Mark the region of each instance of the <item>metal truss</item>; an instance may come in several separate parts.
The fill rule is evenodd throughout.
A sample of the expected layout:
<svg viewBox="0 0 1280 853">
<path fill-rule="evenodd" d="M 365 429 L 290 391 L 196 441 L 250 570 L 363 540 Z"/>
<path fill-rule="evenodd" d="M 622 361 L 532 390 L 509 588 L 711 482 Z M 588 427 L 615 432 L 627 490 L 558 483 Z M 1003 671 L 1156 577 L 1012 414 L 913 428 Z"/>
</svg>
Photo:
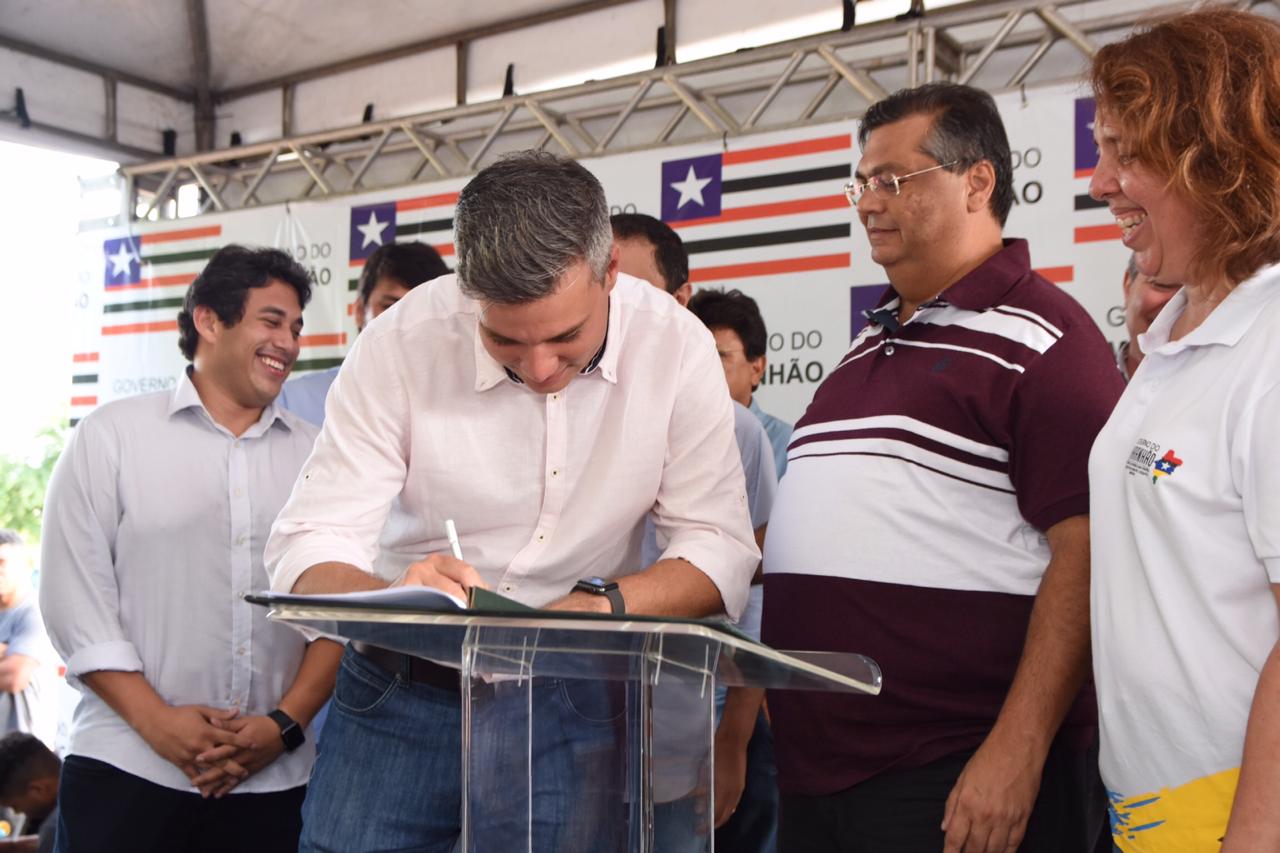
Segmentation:
<svg viewBox="0 0 1280 853">
<path fill-rule="evenodd" d="M 123 167 L 128 214 L 139 219 L 174 217 L 176 188 L 194 182 L 202 191 L 199 213 L 232 210 L 467 176 L 507 150 L 550 146 L 576 159 L 859 117 L 869 104 L 898 88 L 946 78 L 996 91 L 1078 77 L 1097 47 L 1143 20 L 1195 7 L 1193 2 L 1123 2 L 1119 0 L 982 0 L 903 21 L 885 21 L 827 34 L 576 86 L 216 151 Z M 1239 8 L 1280 7 L 1280 0 L 1239 0 Z"/>
</svg>

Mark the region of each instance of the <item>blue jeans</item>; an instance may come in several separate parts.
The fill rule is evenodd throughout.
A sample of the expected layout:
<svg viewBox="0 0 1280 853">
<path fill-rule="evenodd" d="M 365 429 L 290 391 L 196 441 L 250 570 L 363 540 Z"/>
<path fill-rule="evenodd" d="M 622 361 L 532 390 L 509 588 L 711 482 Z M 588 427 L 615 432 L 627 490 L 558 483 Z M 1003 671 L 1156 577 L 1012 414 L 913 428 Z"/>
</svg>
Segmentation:
<svg viewBox="0 0 1280 853">
<path fill-rule="evenodd" d="M 302 853 L 380 851 L 450 853 L 460 841 L 462 799 L 462 717 L 459 693 L 407 681 L 403 674 L 388 673 L 348 647 L 340 667 L 324 738 L 303 809 Z M 532 849 L 568 853 L 625 849 L 630 823 L 627 793 L 628 765 L 622 744 L 625 733 L 625 700 L 604 683 L 539 678 L 530 692 L 511 682 L 482 688 L 473 704 L 471 806 L 472 846 L 479 851 L 526 849 L 526 833 L 532 832 Z"/>
</svg>

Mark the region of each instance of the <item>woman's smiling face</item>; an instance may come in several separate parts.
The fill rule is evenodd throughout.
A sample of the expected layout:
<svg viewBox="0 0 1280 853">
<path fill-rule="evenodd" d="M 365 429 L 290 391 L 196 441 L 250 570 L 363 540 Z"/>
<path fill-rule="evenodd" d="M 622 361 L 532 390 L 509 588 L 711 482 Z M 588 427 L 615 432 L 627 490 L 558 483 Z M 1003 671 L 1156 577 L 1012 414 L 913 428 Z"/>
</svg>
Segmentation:
<svg viewBox="0 0 1280 853">
<path fill-rule="evenodd" d="M 1090 184 L 1090 196 L 1107 203 L 1121 230 L 1124 244 L 1134 252 L 1138 271 L 1159 282 L 1171 284 L 1194 283 L 1194 260 L 1202 244 L 1203 234 L 1192 206 L 1168 188 L 1167 176 L 1158 175 L 1147 165 L 1130 155 L 1120 128 L 1100 109 L 1095 124 L 1095 138 L 1099 151 L 1099 160 Z"/>
</svg>

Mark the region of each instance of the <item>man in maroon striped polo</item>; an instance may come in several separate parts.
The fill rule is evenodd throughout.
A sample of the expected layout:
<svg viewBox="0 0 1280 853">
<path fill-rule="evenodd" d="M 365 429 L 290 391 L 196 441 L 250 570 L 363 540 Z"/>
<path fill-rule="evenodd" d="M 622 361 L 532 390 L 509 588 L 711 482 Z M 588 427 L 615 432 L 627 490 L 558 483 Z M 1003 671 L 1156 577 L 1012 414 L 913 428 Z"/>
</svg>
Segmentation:
<svg viewBox="0 0 1280 853">
<path fill-rule="evenodd" d="M 891 285 L 840 363 L 823 382 L 794 433 L 767 540 L 764 640 L 774 647 L 866 652 L 884 667 L 884 691 L 877 697 L 780 691 L 769 698 L 775 725 L 782 805 L 782 851 L 1091 851 L 1101 830 L 1106 801 L 1096 772 L 1096 709 L 1088 678 L 1089 559 L 1087 461 L 1091 444 L 1123 388 L 1110 348 L 1079 304 L 1032 270 L 1026 241 L 1001 238 L 1013 197 L 1010 149 L 992 97 L 969 87 L 943 82 L 900 92 L 870 107 L 859 130 L 862 158 L 846 192 Z"/>
</svg>

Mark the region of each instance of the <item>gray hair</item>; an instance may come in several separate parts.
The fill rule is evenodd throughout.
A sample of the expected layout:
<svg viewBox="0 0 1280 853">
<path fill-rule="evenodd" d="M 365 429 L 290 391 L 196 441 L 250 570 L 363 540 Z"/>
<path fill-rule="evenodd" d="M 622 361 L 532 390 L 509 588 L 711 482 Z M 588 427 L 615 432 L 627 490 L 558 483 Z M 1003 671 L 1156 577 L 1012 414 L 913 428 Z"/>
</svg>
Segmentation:
<svg viewBox="0 0 1280 853">
<path fill-rule="evenodd" d="M 0 528 L 0 546 L 7 545 L 24 545 L 22 536 L 15 530 L 7 528 Z"/>
<path fill-rule="evenodd" d="M 510 153 L 480 172 L 462 189 L 454 214 L 457 279 L 462 292 L 471 298 L 502 304 L 522 304 L 549 296 L 566 270 L 576 262 L 586 261 L 596 281 L 604 281 L 611 253 L 612 234 L 604 190 L 599 181 L 581 164 L 542 151 L 530 150 Z"/>
</svg>

